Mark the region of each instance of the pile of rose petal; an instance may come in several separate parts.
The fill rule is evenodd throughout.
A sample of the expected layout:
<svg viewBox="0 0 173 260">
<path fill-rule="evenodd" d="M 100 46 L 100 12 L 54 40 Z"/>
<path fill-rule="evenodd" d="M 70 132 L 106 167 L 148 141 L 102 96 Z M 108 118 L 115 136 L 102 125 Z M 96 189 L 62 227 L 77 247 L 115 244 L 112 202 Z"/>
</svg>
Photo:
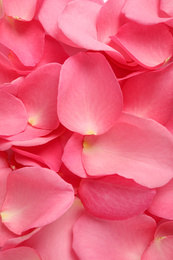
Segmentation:
<svg viewBox="0 0 173 260">
<path fill-rule="evenodd" d="M 164 0 L 109 0 L 105 3 L 99 0 L 0 0 L 0 7 L 0 260 L 156 260 L 173 260 L 173 57 L 173 2 Z"/>
</svg>

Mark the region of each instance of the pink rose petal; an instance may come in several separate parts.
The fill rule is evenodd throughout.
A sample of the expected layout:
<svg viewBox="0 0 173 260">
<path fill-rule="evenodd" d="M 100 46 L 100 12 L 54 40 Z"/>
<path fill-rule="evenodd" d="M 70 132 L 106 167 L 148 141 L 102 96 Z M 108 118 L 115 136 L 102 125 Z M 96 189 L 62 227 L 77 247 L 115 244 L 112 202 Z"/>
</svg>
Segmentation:
<svg viewBox="0 0 173 260">
<path fill-rule="evenodd" d="M 173 218 L 173 209 L 172 205 L 173 197 L 173 178 L 170 182 L 163 186 L 157 189 L 157 192 L 155 197 L 153 201 L 148 210 L 149 210 L 149 212 L 155 215 L 163 218 L 172 220 Z"/>
<path fill-rule="evenodd" d="M 0 252 L 0 260 L 32 260 L 30 259 L 35 260 L 41 260 L 41 259 L 38 255 L 34 249 L 27 247 L 17 247 L 19 248 L 14 248 L 3 251 Z"/>
<path fill-rule="evenodd" d="M 123 86 L 122 91 L 123 89 L 124 105 L 124 110 L 129 113 L 142 117 L 151 118 L 160 123 L 164 125 L 168 120 L 173 110 L 173 90 L 172 86 L 173 76 L 172 69 L 173 71 L 173 65 L 171 64 L 161 69 L 154 71 L 148 71 L 144 73 L 135 76 L 128 79 Z"/>
<path fill-rule="evenodd" d="M 9 175 L 7 185 L 7 193 L 1 211 L 2 222 L 12 231 L 17 234 L 20 234 L 24 231 L 34 227 L 38 227 L 50 223 L 56 219 L 60 216 L 69 208 L 73 201 L 73 190 L 71 185 L 65 182 L 54 172 L 48 169 L 39 167 L 25 167 L 15 171 Z"/>
<path fill-rule="evenodd" d="M 84 167 L 87 173 L 92 176 L 102 176 L 116 173 L 127 178 L 131 178 L 141 185 L 151 188 L 161 186 L 167 183 L 173 176 L 173 156 L 172 152 L 173 148 L 173 142 L 172 135 L 161 125 L 151 120 L 142 118 L 135 117 L 129 114 L 124 114 L 120 120 L 105 134 L 98 136 L 87 136 L 84 138 L 83 159 L 82 159 Z"/>
<path fill-rule="evenodd" d="M 11 16 L 15 18 L 29 21 L 32 20 L 35 14 L 35 13 L 36 8 L 37 0 L 27 0 L 23 1 L 17 0 L 3 0 L 4 13 L 5 11 L 6 15 Z"/>
<path fill-rule="evenodd" d="M 45 34 L 40 24 L 37 20 L 34 20 L 30 22 L 25 22 L 5 16 L 0 22 L 0 43 L 4 45 L 15 53 L 21 62 L 26 66 L 35 66 L 40 60 L 42 56 L 44 48 L 44 38 Z"/>
<path fill-rule="evenodd" d="M 71 57 L 63 65 L 60 75 L 60 79 L 58 101 L 58 113 L 60 121 L 62 124 L 72 131 L 85 135 L 95 134 L 95 135 L 104 133 L 113 126 L 120 114 L 122 109 L 122 96 L 120 87 L 114 74 L 104 56 L 98 53 L 81 53 Z"/>
<path fill-rule="evenodd" d="M 163 64 L 168 59 L 172 56 L 172 52 L 173 38 L 167 26 L 163 24 L 152 25 L 150 26 L 142 25 L 130 22 L 132 23 L 127 23 L 120 28 L 116 36 L 111 38 L 117 43 L 119 43 L 122 48 L 139 64 L 145 67 L 150 68 L 159 66 Z"/>
<path fill-rule="evenodd" d="M 118 220 L 130 218 L 136 215 L 143 213 L 148 207 L 150 205 L 155 194 L 155 190 L 144 187 L 136 183 L 132 180 L 123 178 L 117 175 L 113 175 L 115 176 L 110 176 L 97 179 L 84 179 L 81 183 L 79 189 L 79 195 L 82 202 L 84 206 L 89 212 L 91 214 L 97 217 L 110 220 Z"/>
<path fill-rule="evenodd" d="M 24 104 L 29 115 L 28 122 L 34 127 L 44 129 L 49 129 L 53 130 L 57 128 L 59 124 L 59 121 L 57 115 L 57 100 L 58 90 L 59 74 L 61 66 L 60 64 L 53 63 L 51 64 L 47 64 L 39 68 L 28 75 L 23 82 L 20 87 L 19 91 L 18 96 Z"/>
<path fill-rule="evenodd" d="M 1 107 L 0 112 L 0 120 L 1 124 L 0 125 L 0 135 L 5 135 L 5 136 L 18 134 L 19 133 L 23 131 L 26 127 L 28 116 L 25 108 L 23 103 L 17 98 L 7 92 L 3 91 L 0 90 L 0 103 Z"/>
<path fill-rule="evenodd" d="M 24 245 L 29 246 L 33 248 L 38 252 L 42 259 L 49 260 L 47 259 L 54 260 L 60 259 L 71 260 L 78 260 L 78 258 L 72 249 L 72 228 L 77 219 L 78 219 L 83 211 L 83 207 L 78 199 L 76 199 L 74 203 L 68 211 L 54 222 L 44 227 L 38 232 L 29 239 L 30 240 L 25 241 Z"/>
<path fill-rule="evenodd" d="M 86 260 L 90 259 L 109 260 L 119 259 L 120 260 L 132 260 L 141 259 L 142 254 L 153 238 L 155 227 L 155 222 L 152 218 L 145 215 L 135 217 L 127 220 L 117 221 L 105 221 L 85 215 L 83 215 L 75 224 L 73 230 L 73 247 L 79 259 Z"/>
</svg>

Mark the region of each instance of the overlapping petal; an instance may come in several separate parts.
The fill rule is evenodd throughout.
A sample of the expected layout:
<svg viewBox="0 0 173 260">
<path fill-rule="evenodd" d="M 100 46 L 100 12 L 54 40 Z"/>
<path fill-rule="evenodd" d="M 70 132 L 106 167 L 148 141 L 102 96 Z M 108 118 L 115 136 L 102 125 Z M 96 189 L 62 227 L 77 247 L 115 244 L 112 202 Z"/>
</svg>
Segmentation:
<svg viewBox="0 0 173 260">
<path fill-rule="evenodd" d="M 28 21 L 32 20 L 35 14 L 36 7 L 37 3 L 37 0 L 27 0 L 23 1 L 17 0 L 3 0 L 3 5 L 4 11 L 6 15 L 11 16 L 15 18 L 24 20 Z"/>
<path fill-rule="evenodd" d="M 65 182 L 54 172 L 48 169 L 39 167 L 25 167 L 15 171 L 9 175 L 7 185 L 7 193 L 3 204 L 1 210 L 1 214 L 2 222 L 12 231 L 17 234 L 20 234 L 24 231 L 34 227 L 38 227 L 52 222 L 60 216 L 70 207 L 73 202 L 73 190 L 71 185 Z"/>
<path fill-rule="evenodd" d="M 130 218 L 136 215 L 143 213 L 148 207 L 150 205 L 155 194 L 155 189 L 149 189 L 140 185 L 129 179 L 126 179 L 116 175 L 105 177 L 97 179 L 84 179 L 81 183 L 79 189 L 79 195 L 82 202 L 85 208 L 94 216 L 105 219 L 112 220 L 117 220 Z"/>
<path fill-rule="evenodd" d="M 111 221 L 99 220 L 90 216 L 84 215 L 78 219 L 74 226 L 73 233 L 74 240 L 73 247 L 79 259 L 84 260 L 92 259 L 109 260 L 117 259 L 122 260 L 128 259 L 129 260 L 140 259 L 144 251 L 148 246 L 152 240 L 155 229 L 155 221 L 151 218 L 147 216 L 143 215 L 121 221 Z"/>
<path fill-rule="evenodd" d="M 126 23 L 125 25 L 121 26 L 116 36 L 111 38 L 117 43 L 119 43 L 122 48 L 139 64 L 145 67 L 152 68 L 163 65 L 172 55 L 173 38 L 167 26 L 163 24 L 149 25 L 142 25 L 130 22 L 132 23 Z"/>
<path fill-rule="evenodd" d="M 0 102 L 1 106 L 0 113 L 0 120 L 1 124 L 0 125 L 0 135 L 3 136 L 14 135 L 19 133 L 25 130 L 28 119 L 28 115 L 25 108 L 24 104 L 19 99 L 7 92 L 0 90 Z"/>
<path fill-rule="evenodd" d="M 172 135 L 162 126 L 154 121 L 133 116 L 129 114 L 124 114 L 119 121 L 109 131 L 102 135 L 98 136 L 87 136 L 84 138 L 82 159 L 86 172 L 92 176 L 102 176 L 117 173 L 122 176 L 127 178 L 131 178 L 140 184 L 152 188 L 161 186 L 167 183 L 173 176 L 173 157 L 172 159 L 173 142 Z"/>
<path fill-rule="evenodd" d="M 50 63 L 52 64 L 47 64 L 39 68 L 28 75 L 25 79 L 21 85 L 19 90 L 18 97 L 21 99 L 25 106 L 29 116 L 28 122 L 33 126 L 37 128 L 54 130 L 58 127 L 59 123 L 57 112 L 57 100 L 58 90 L 59 74 L 61 65 L 56 63 Z"/>
</svg>

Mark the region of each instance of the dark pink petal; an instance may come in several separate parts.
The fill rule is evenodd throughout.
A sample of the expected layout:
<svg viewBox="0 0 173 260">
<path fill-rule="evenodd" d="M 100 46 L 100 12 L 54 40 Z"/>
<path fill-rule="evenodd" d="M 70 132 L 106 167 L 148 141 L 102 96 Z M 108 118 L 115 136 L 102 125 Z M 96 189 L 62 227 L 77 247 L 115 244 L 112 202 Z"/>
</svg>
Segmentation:
<svg viewBox="0 0 173 260">
<path fill-rule="evenodd" d="M 173 178 L 170 182 L 163 186 L 157 189 L 157 192 L 155 197 L 151 205 L 148 210 L 149 210 L 149 212 L 155 215 L 163 218 L 172 220 L 173 218 L 173 208 L 172 204 L 173 196 Z"/>
<path fill-rule="evenodd" d="M 172 135 L 162 126 L 152 120 L 136 117 L 129 114 L 123 114 L 120 120 L 105 134 L 98 136 L 87 136 L 84 138 L 83 149 L 83 161 L 84 167 L 87 173 L 92 176 L 102 176 L 116 173 L 127 178 L 131 178 L 141 185 L 151 188 L 161 186 L 167 183 L 173 177 L 173 156 L 172 152 L 173 146 L 173 142 Z"/>
<path fill-rule="evenodd" d="M 38 255 L 34 249 L 27 247 L 17 247 L 19 248 L 14 248 L 3 251 L 0 252 L 0 260 L 32 260 L 30 259 L 35 260 L 41 260 L 41 259 Z"/>
<path fill-rule="evenodd" d="M 9 175 L 12 171 L 12 170 L 9 166 L 8 168 L 4 168 L 0 169 L 0 188 L 1 186 L 0 191 L 0 210 L 1 208 L 5 198 L 7 186 L 7 179 Z"/>
<path fill-rule="evenodd" d="M 62 124 L 72 131 L 85 135 L 89 135 L 93 134 L 95 135 L 104 133 L 113 126 L 120 114 L 122 109 L 122 94 L 117 80 L 110 66 L 104 56 L 98 53 L 81 53 L 71 57 L 63 65 L 60 75 L 60 79 L 58 101 L 58 113 L 60 121 Z"/>
<path fill-rule="evenodd" d="M 123 178 L 117 175 L 113 176 L 109 176 L 98 179 L 84 179 L 81 183 L 79 189 L 79 196 L 84 206 L 89 212 L 91 214 L 97 217 L 110 220 L 117 220 L 130 218 L 136 215 L 143 213 L 148 207 L 150 205 L 155 194 L 155 189 L 149 189 L 140 185 L 136 183 L 132 180 Z"/>
<path fill-rule="evenodd" d="M 83 215 L 75 224 L 73 230 L 73 247 L 79 259 L 86 260 L 90 259 L 109 260 L 119 259 L 120 260 L 128 260 L 141 259 L 142 254 L 153 238 L 155 227 L 155 222 L 152 218 L 145 215 L 138 216 L 127 220 L 117 221 L 105 221 L 90 217 L 91 216 Z"/>
<path fill-rule="evenodd" d="M 12 145 L 10 141 L 6 140 L 7 139 L 0 138 L 0 151 L 7 151 L 11 146 Z"/>
<path fill-rule="evenodd" d="M 31 228 L 36 227 L 42 226 L 52 222 L 64 213 L 71 205 L 73 201 L 73 190 L 71 185 L 65 182 L 54 172 L 48 169 L 39 167 L 26 167 L 17 170 L 10 174 L 8 178 L 7 187 L 7 193 L 1 211 L 2 222 L 12 231 L 17 234 L 21 234 L 22 232 Z"/>
<path fill-rule="evenodd" d="M 163 16 L 162 18 L 159 6 L 159 0 L 153 0 L 155 1 L 147 0 L 139 0 L 141 1 L 135 0 L 126 0 L 125 4 L 122 11 L 128 19 L 132 20 L 138 23 L 144 24 L 146 25 L 159 23 L 164 22 L 170 19 L 169 17 Z M 167 0 L 165 1 L 168 2 Z"/>
<path fill-rule="evenodd" d="M 42 163 L 42 165 L 49 167 L 52 170 L 58 172 L 62 162 L 61 160 L 62 154 L 62 149 L 61 144 L 59 138 L 57 138 L 45 144 L 37 146 L 31 147 L 27 147 L 24 149 L 21 147 L 18 148 L 14 147 L 11 149 L 16 152 L 16 156 L 15 157 L 17 161 L 18 162 L 23 165 L 26 166 L 33 166 L 32 162 L 32 158 L 34 161 Z M 18 159 L 17 155 L 19 155 L 24 156 L 21 158 L 20 156 L 18 161 L 17 157 Z M 29 159 L 30 157 L 31 161 L 28 165 L 28 157 Z"/>
<path fill-rule="evenodd" d="M 78 199 L 76 199 L 76 200 L 70 209 L 63 215 L 62 216 L 52 223 L 42 228 L 39 232 L 32 236 L 29 240 L 25 241 L 24 245 L 29 246 L 35 249 L 39 254 L 43 260 L 49 260 L 47 259 L 54 260 L 60 259 L 69 260 L 78 260 L 78 258 L 72 249 L 72 228 L 77 219 L 78 219 L 83 211 L 83 207 Z"/>
<path fill-rule="evenodd" d="M 160 123 L 164 125 L 168 120 L 173 110 L 173 90 L 172 86 L 173 76 L 172 69 L 173 71 L 173 64 L 170 64 L 162 69 L 150 72 L 146 72 L 135 76 L 128 79 L 122 88 L 123 92 L 124 102 L 124 110 L 129 113 L 142 117 L 151 118 Z"/>
<path fill-rule="evenodd" d="M 144 253 L 142 257 L 142 260 L 172 260 L 173 258 L 173 223 L 171 220 L 170 222 L 166 222 L 162 224 L 161 223 L 155 233 L 155 239 Z"/>
<path fill-rule="evenodd" d="M 26 127 L 28 116 L 25 108 L 22 102 L 17 98 L 7 92 L 3 91 L 0 91 L 0 107 L 1 105 L 0 114 L 0 123 L 1 121 L 0 128 L 0 135 L 5 135 L 5 136 L 18 134 L 19 133 L 23 131 Z"/>
<path fill-rule="evenodd" d="M 39 68 L 28 75 L 25 79 L 21 85 L 19 90 L 18 97 L 21 99 L 25 106 L 29 116 L 28 122 L 33 126 L 37 128 L 46 129 L 50 129 L 52 130 L 58 127 L 59 121 L 57 115 L 57 100 L 58 90 L 59 74 L 61 65 L 56 63 L 47 64 Z"/>
<path fill-rule="evenodd" d="M 139 64 L 148 68 L 153 67 L 159 66 L 165 62 L 172 56 L 172 52 L 173 38 L 167 26 L 163 24 L 152 25 L 150 26 L 142 25 L 134 23 L 127 23 L 120 28 L 117 35 L 111 38 L 116 42 L 119 43 L 122 48 Z"/>
<path fill-rule="evenodd" d="M 5 11 L 6 15 L 11 16 L 17 19 L 27 20 L 28 21 L 32 20 L 35 14 L 36 4 L 37 4 L 37 0 L 27 0 L 23 1 L 17 0 L 3 0 L 4 13 Z"/>
<path fill-rule="evenodd" d="M 7 153 L 0 151 L 0 169 L 4 168 L 8 168 L 9 166 Z"/>
<path fill-rule="evenodd" d="M 42 56 L 44 48 L 44 37 L 45 35 L 43 30 L 40 24 L 37 20 L 34 20 L 30 22 L 25 22 L 5 16 L 1 21 L 0 24 L 0 43 L 4 45 L 15 53 L 21 62 L 26 66 L 35 66 L 40 60 Z"/>
<path fill-rule="evenodd" d="M 0 84 L 2 84 L 10 82 L 18 77 L 18 73 L 16 72 L 14 67 L 7 58 L 8 57 L 4 56 L 1 52 L 0 54 Z"/>
<path fill-rule="evenodd" d="M 74 133 L 70 139 L 68 141 L 64 149 L 62 160 L 66 167 L 72 172 L 76 175 L 83 178 L 87 177 L 87 175 L 82 164 L 82 152 L 83 146 L 82 148 L 83 140 L 83 136 L 76 133 Z"/>
<path fill-rule="evenodd" d="M 41 66 L 47 63 L 51 63 L 56 62 L 61 64 L 65 63 L 64 62 L 68 57 L 68 56 L 64 50 L 63 48 L 58 41 L 47 35 L 46 35 L 45 39 L 45 43 L 44 52 L 42 57 L 40 61 L 37 65 L 38 66 L 36 67 Z"/>
</svg>

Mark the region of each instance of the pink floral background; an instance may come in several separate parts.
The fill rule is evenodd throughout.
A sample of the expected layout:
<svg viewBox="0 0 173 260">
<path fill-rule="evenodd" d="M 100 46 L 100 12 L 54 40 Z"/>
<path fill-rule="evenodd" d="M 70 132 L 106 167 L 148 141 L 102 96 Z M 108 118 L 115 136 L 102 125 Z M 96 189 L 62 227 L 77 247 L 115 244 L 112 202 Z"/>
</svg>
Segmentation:
<svg viewBox="0 0 173 260">
<path fill-rule="evenodd" d="M 0 0 L 0 260 L 173 260 L 173 57 L 173 1 L 165 0 L 95 0 Z"/>
</svg>

